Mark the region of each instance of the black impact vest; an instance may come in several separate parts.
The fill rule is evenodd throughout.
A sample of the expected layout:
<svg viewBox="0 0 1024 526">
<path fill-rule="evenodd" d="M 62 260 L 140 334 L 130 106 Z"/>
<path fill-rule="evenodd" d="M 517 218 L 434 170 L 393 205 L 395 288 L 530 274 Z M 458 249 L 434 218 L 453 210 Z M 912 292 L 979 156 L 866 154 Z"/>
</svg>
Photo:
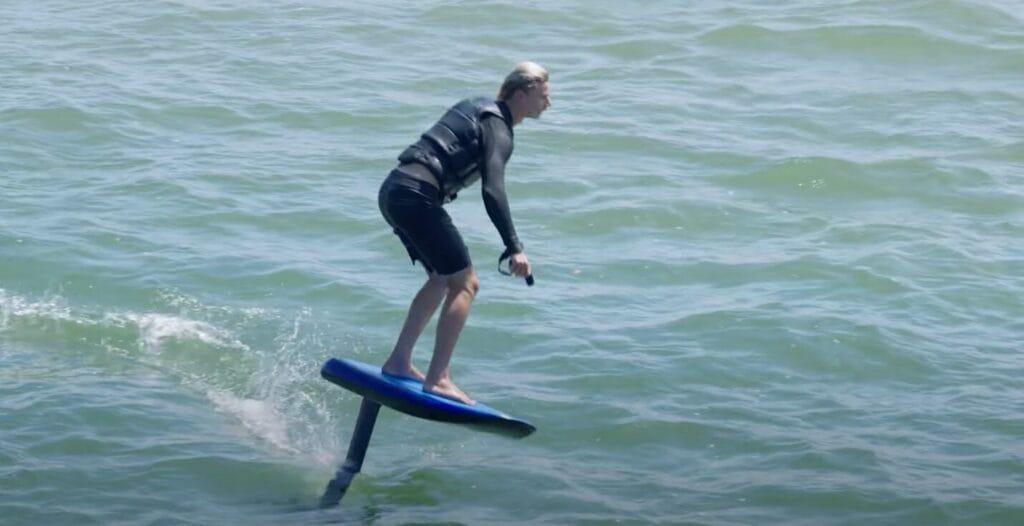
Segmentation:
<svg viewBox="0 0 1024 526">
<path fill-rule="evenodd" d="M 444 115 L 413 144 L 403 151 L 398 158 L 401 163 L 416 162 L 428 167 L 440 183 L 442 193 L 450 200 L 456 197 L 457 192 L 477 181 L 480 177 L 479 167 L 482 155 L 482 133 L 481 120 L 489 114 L 502 119 L 507 126 L 509 122 L 496 101 L 484 97 L 462 100 L 446 111 Z"/>
</svg>

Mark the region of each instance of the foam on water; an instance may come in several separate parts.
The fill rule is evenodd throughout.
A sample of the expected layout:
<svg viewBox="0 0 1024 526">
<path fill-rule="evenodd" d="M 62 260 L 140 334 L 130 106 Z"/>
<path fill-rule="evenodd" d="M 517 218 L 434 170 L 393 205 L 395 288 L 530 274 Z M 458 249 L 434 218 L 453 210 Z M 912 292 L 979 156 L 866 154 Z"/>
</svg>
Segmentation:
<svg viewBox="0 0 1024 526">
<path fill-rule="evenodd" d="M 62 333 L 72 329 L 96 336 L 73 338 L 80 345 L 83 341 L 94 351 L 129 359 L 132 363 L 176 378 L 184 387 L 209 399 L 214 408 L 228 415 L 245 429 L 250 438 L 282 451 L 297 460 L 305 459 L 317 466 L 331 467 L 340 451 L 339 440 L 327 401 L 302 390 L 316 379 L 311 368 L 319 365 L 300 359 L 298 351 L 308 351 L 301 317 L 283 327 L 276 347 L 255 349 L 238 339 L 230 329 L 209 322 L 173 314 L 157 313 L 104 313 L 100 315 L 75 310 L 59 295 L 35 301 L 0 289 L 0 329 L 16 339 L 25 327 L 48 332 Z M 268 321 L 266 308 L 251 308 L 236 312 L 223 307 L 207 308 L 196 300 L 177 293 L 163 292 L 170 303 L 188 311 L 214 313 L 225 319 L 237 318 L 248 323 Z M 135 331 L 135 338 L 120 337 L 125 328 Z M 94 355 L 87 363 L 96 363 Z"/>
</svg>

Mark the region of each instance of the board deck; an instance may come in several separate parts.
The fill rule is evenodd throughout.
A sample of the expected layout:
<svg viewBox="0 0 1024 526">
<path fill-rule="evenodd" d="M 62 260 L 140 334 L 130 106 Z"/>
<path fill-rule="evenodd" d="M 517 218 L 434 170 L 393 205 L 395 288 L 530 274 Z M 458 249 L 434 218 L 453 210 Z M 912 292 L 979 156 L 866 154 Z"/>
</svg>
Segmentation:
<svg viewBox="0 0 1024 526">
<path fill-rule="evenodd" d="M 332 358 L 322 366 L 321 375 L 327 380 L 364 397 L 401 412 L 424 419 L 467 425 L 479 430 L 521 439 L 533 433 L 537 428 L 526 421 L 514 418 L 480 402 L 470 405 L 445 397 L 423 391 L 423 383 L 413 379 L 393 376 L 383 373 L 380 367 L 345 358 Z"/>
</svg>

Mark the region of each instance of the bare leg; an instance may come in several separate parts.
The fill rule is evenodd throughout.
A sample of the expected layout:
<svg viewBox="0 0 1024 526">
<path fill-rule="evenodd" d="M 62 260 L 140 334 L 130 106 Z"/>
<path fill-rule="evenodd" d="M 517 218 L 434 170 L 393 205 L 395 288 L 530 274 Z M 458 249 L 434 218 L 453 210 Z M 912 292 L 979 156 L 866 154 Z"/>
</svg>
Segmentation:
<svg viewBox="0 0 1024 526">
<path fill-rule="evenodd" d="M 411 361 L 415 343 L 439 305 L 444 298 L 448 288 L 448 283 L 445 277 L 428 272 L 428 279 L 412 301 L 401 332 L 390 356 L 381 369 L 384 373 L 423 381 L 425 377 L 421 372 L 414 367 Z"/>
<path fill-rule="evenodd" d="M 435 348 L 425 380 L 423 389 L 429 392 L 461 401 L 468 404 L 476 403 L 452 382 L 449 375 L 449 363 L 458 339 L 468 317 L 470 305 L 478 290 L 479 283 L 473 267 L 468 268 L 447 277 L 447 296 L 438 321 L 436 336 Z"/>
</svg>

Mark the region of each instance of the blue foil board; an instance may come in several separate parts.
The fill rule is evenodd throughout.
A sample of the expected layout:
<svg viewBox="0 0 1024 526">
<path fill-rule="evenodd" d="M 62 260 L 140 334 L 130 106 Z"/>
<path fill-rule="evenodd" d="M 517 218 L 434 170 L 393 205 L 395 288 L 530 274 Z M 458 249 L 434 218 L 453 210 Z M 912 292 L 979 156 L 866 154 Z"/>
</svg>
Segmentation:
<svg viewBox="0 0 1024 526">
<path fill-rule="evenodd" d="M 480 402 L 470 405 L 423 391 L 421 382 L 412 379 L 393 376 L 382 373 L 381 368 L 353 360 L 333 357 L 322 366 L 321 375 L 327 380 L 364 397 L 401 412 L 424 419 L 467 425 L 479 430 L 522 439 L 537 430 L 531 423 L 511 417 Z"/>
</svg>

